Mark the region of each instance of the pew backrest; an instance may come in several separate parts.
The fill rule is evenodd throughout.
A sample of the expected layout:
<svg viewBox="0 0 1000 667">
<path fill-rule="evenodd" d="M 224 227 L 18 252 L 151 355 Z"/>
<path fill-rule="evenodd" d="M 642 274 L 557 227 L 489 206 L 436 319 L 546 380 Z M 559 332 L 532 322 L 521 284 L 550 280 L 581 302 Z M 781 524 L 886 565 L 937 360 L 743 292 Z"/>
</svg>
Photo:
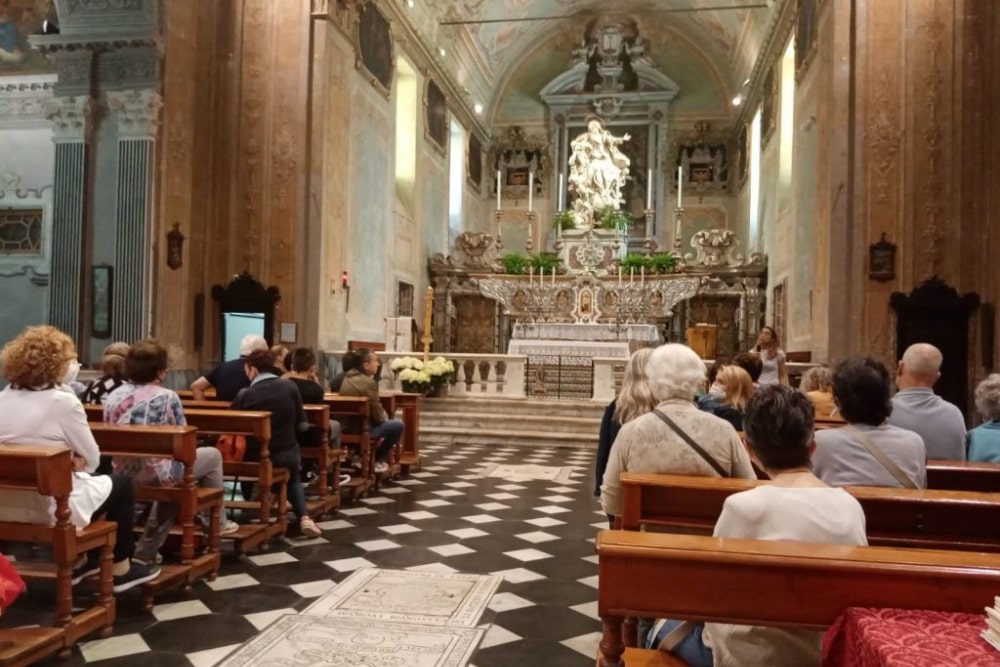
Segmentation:
<svg viewBox="0 0 1000 667">
<path fill-rule="evenodd" d="M 5 444 L 0 446 L 0 488 L 19 490 L 33 490 L 42 495 L 67 499 L 72 491 L 72 473 L 73 469 L 72 452 L 69 448 L 61 445 L 29 445 Z"/>
<path fill-rule="evenodd" d="M 927 478 L 928 488 L 940 490 L 959 490 L 992 493 L 1000 493 L 1000 463 L 995 463 L 960 461 L 930 460 L 927 465 Z"/>
<path fill-rule="evenodd" d="M 193 465 L 196 457 L 198 429 L 193 426 L 168 426 L 124 425 L 97 423 L 91 423 L 91 430 L 102 453 L 110 455 L 160 457 L 171 458 L 186 465 Z"/>
</svg>

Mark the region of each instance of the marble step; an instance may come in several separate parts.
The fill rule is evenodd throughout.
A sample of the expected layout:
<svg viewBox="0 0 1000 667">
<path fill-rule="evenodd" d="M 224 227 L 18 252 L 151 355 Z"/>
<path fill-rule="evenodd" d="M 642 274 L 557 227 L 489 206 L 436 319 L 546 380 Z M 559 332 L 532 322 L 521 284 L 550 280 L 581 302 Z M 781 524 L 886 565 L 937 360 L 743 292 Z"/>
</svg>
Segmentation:
<svg viewBox="0 0 1000 667">
<path fill-rule="evenodd" d="M 491 429 L 503 429 L 512 425 L 522 431 L 544 432 L 554 430 L 584 436 L 598 433 L 600 426 L 600 415 L 593 417 L 574 417 L 560 416 L 556 418 L 546 415 L 516 413 L 448 412 L 430 412 L 425 410 L 421 412 L 420 420 L 421 432 L 428 426 L 474 429 L 484 428 Z"/>
<path fill-rule="evenodd" d="M 446 413 L 450 414 L 471 413 L 486 413 L 522 416 L 544 416 L 552 419 L 567 418 L 587 418 L 600 419 L 605 408 L 605 404 L 582 400 L 563 400 L 548 398 L 501 398 L 494 396 L 472 396 L 465 395 L 440 399 L 436 398 L 425 398 L 421 407 L 421 416 L 430 413 Z"/>
<path fill-rule="evenodd" d="M 546 432 L 504 429 L 470 429 L 466 427 L 447 427 L 425 426 L 421 422 L 420 435 L 421 445 L 443 445 L 447 446 L 466 445 L 501 446 L 513 446 L 537 449 L 572 448 L 596 450 L 597 444 L 597 431 L 588 437 L 581 434 L 552 431 Z"/>
</svg>

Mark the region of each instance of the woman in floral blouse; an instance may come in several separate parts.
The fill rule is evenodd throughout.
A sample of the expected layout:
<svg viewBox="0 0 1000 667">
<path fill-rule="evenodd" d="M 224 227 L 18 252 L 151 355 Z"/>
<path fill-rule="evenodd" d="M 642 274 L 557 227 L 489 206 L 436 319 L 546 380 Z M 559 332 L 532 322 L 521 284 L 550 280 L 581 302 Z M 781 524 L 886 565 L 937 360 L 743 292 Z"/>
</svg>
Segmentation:
<svg viewBox="0 0 1000 667">
<path fill-rule="evenodd" d="M 136 342 L 129 351 L 125 363 L 125 383 L 106 397 L 104 408 L 104 423 L 132 425 L 186 425 L 180 399 L 175 392 L 161 386 L 168 367 L 166 349 L 155 340 L 147 339 Z M 114 457 L 114 473 L 131 476 L 136 484 L 172 486 L 183 483 L 183 464 L 168 458 Z M 166 539 L 176 517 L 177 507 L 171 503 L 155 503 L 135 552 L 135 559 L 148 563 L 152 563 Z M 223 488 L 222 456 L 216 448 L 198 448 L 194 468 L 194 475 L 199 485 L 210 488 Z M 224 520 L 221 531 L 222 536 L 236 531 L 240 528 L 235 522 Z"/>
</svg>

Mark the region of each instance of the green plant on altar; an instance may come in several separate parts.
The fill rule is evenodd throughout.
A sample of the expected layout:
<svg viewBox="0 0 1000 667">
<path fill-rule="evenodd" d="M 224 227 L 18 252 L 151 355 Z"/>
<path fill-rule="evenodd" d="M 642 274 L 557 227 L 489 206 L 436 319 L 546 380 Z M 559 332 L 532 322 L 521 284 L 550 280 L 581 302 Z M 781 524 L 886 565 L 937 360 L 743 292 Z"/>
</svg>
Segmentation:
<svg viewBox="0 0 1000 667">
<path fill-rule="evenodd" d="M 664 253 L 654 253 L 650 259 L 652 270 L 658 273 L 664 274 L 669 273 L 673 270 L 677 263 L 677 257 L 672 253 L 666 252 Z"/>
<path fill-rule="evenodd" d="M 619 262 L 621 267 L 626 274 L 631 270 L 638 274 L 643 268 L 648 272 L 653 272 L 653 267 L 652 258 L 640 253 L 629 253 Z"/>
<path fill-rule="evenodd" d="M 555 216 L 552 224 L 552 228 L 558 230 L 570 230 L 575 228 L 575 217 L 571 211 L 560 211 Z"/>
<path fill-rule="evenodd" d="M 554 270 L 558 273 L 561 266 L 561 260 L 559 256 L 554 253 L 544 252 L 528 256 L 527 265 L 535 269 L 535 273 L 539 273 L 550 274 Z"/>
<path fill-rule="evenodd" d="M 597 218 L 598 226 L 604 229 L 613 229 L 623 233 L 627 230 L 629 226 L 632 222 L 632 218 L 625 212 L 619 209 L 609 207 L 605 207 L 597 212 Z"/>
<path fill-rule="evenodd" d="M 529 259 L 523 255 L 515 253 L 510 253 L 505 255 L 501 259 L 501 264 L 503 267 L 504 273 L 512 275 L 522 275 L 527 273 Z"/>
</svg>

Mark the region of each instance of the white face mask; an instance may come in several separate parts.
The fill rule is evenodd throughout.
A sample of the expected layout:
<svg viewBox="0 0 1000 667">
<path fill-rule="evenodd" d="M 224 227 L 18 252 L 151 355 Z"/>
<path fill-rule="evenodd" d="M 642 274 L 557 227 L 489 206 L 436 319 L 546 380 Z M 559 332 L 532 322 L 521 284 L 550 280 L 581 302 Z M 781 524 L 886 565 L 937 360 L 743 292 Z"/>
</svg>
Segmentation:
<svg viewBox="0 0 1000 667">
<path fill-rule="evenodd" d="M 75 381 L 81 368 L 81 364 L 75 359 L 69 363 L 67 370 L 62 380 L 62 384 L 70 384 Z"/>
<path fill-rule="evenodd" d="M 713 385 L 709 388 L 708 392 L 709 396 L 715 399 L 725 399 L 725 390 L 722 386 L 717 383 L 713 383 Z"/>
</svg>

